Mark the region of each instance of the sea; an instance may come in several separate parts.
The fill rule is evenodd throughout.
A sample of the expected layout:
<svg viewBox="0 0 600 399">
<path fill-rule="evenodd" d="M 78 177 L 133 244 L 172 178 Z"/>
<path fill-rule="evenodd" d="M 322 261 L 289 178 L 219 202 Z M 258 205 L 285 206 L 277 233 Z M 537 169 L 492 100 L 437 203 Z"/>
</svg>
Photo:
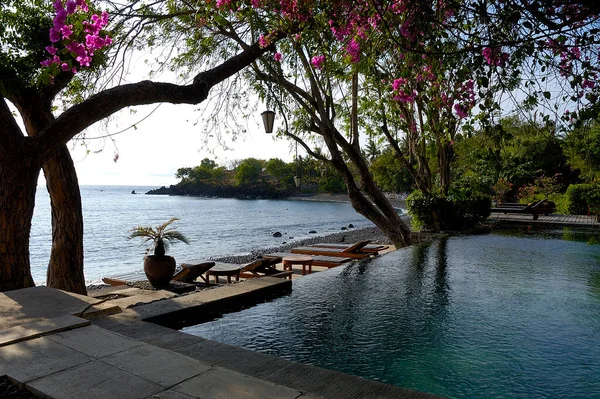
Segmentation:
<svg viewBox="0 0 600 399">
<path fill-rule="evenodd" d="M 157 226 L 174 217 L 180 218 L 172 225 L 188 237 L 190 244 L 176 243 L 169 248 L 167 254 L 176 258 L 178 264 L 215 257 L 248 254 L 253 250 L 273 247 L 310 237 L 340 232 L 342 227 L 352 224 L 357 228 L 373 226 L 372 222 L 355 212 L 349 203 L 288 200 L 261 200 L 208 198 L 187 196 L 145 195 L 149 190 L 157 187 L 137 186 L 80 186 L 84 219 L 84 276 L 87 284 L 99 284 L 104 276 L 121 274 L 141 270 L 148 247 L 140 238 L 128 239 L 129 231 L 136 226 Z M 40 185 L 37 190 L 30 240 L 30 255 L 32 275 L 37 285 L 45 284 L 47 268 L 51 247 L 51 212 L 49 196 L 45 187 Z M 274 232 L 282 232 L 282 237 L 273 237 Z"/>
</svg>

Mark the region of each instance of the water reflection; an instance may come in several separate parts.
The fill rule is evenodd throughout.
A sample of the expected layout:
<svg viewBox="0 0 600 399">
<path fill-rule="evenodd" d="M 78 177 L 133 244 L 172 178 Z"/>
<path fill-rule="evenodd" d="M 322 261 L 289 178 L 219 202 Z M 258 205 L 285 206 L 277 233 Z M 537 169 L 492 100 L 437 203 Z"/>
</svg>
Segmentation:
<svg viewBox="0 0 600 399">
<path fill-rule="evenodd" d="M 537 398 L 560 397 L 600 397 L 600 347 L 596 344 L 600 333 L 600 248 L 588 245 L 580 233 L 568 233 L 581 239 L 570 241 L 556 239 L 566 233 L 561 230 L 544 237 L 508 234 L 471 237 L 454 237 L 403 249 L 373 260 L 310 275 L 295 281 L 292 295 L 185 331 L 205 337 L 295 360 L 427 392 L 462 398 L 517 397 Z"/>
</svg>

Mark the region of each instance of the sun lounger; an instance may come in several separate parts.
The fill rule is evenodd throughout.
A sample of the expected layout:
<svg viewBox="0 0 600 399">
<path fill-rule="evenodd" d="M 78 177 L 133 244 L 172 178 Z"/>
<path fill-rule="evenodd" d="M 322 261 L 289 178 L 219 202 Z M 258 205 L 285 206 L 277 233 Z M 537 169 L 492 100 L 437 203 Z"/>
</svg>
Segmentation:
<svg viewBox="0 0 600 399">
<path fill-rule="evenodd" d="M 538 216 L 541 214 L 549 214 L 554 212 L 556 208 L 554 203 L 545 199 L 527 205 L 517 204 L 503 204 L 493 208 L 492 207 L 490 211 L 493 213 L 502 213 L 506 214 L 510 213 L 515 214 L 529 214 L 533 215 L 533 220 L 538 220 Z"/>
<path fill-rule="evenodd" d="M 286 277 L 290 273 L 282 272 L 274 268 L 274 264 L 272 259 L 259 259 L 246 264 L 237 264 L 217 262 L 214 267 L 210 268 L 206 273 L 206 280 L 207 282 L 212 275 L 217 283 L 219 282 L 219 277 L 227 277 L 227 282 L 232 283 L 232 276 L 238 282 L 240 277 L 247 278 L 251 278 L 267 276 L 274 277 Z"/>
<path fill-rule="evenodd" d="M 203 262 L 193 263 L 189 262 L 182 265 L 181 270 L 176 273 L 175 274 L 172 279 L 173 280 L 185 283 L 192 283 L 196 278 L 201 277 L 203 278 L 204 273 L 216 264 L 213 262 Z M 130 285 L 135 282 L 147 280 L 147 278 L 142 269 L 134 272 L 104 277 L 102 279 L 103 282 L 112 286 L 126 285 Z"/>
<path fill-rule="evenodd" d="M 290 251 L 295 254 L 317 255 L 339 257 L 347 257 L 355 259 L 363 259 L 373 255 L 373 253 L 369 254 L 361 251 L 362 248 L 369 244 L 370 241 L 361 241 L 357 243 L 351 244 L 344 248 L 333 248 L 315 247 L 307 246 L 294 248 Z"/>
<path fill-rule="evenodd" d="M 146 280 L 147 278 L 144 272 L 140 270 L 140 271 L 104 277 L 102 279 L 103 282 L 112 286 L 118 286 L 127 285 L 132 283 L 138 281 Z"/>
<path fill-rule="evenodd" d="M 314 255 L 312 266 L 318 266 L 330 268 L 340 266 L 353 260 L 352 258 L 348 257 L 336 257 L 332 256 Z M 283 252 L 276 252 L 272 253 L 263 255 L 263 258 L 270 258 L 276 260 L 277 263 L 280 263 L 284 257 L 293 256 L 298 254 Z"/>
<path fill-rule="evenodd" d="M 377 253 L 384 250 L 386 250 L 390 247 L 388 245 L 370 244 L 366 245 L 360 249 L 361 252 L 370 253 Z M 339 243 L 319 243 L 315 244 L 308 245 L 311 247 L 330 248 L 340 249 L 344 249 L 353 244 Z"/>
<path fill-rule="evenodd" d="M 323 248 L 306 246 L 304 247 L 299 247 L 291 249 L 292 254 L 318 255 L 321 256 L 336 257 L 340 257 L 356 259 L 364 259 L 369 257 L 373 254 L 361 253 L 350 253 L 342 252 L 335 248 Z"/>
<path fill-rule="evenodd" d="M 204 275 L 208 270 L 215 266 L 215 262 L 188 262 L 183 264 L 181 270 L 173 276 L 172 280 L 184 282 L 188 283 L 192 283 L 198 278 L 202 278 L 207 285 L 208 282 Z"/>
<path fill-rule="evenodd" d="M 286 272 L 282 272 L 274 267 L 279 262 L 275 259 L 269 258 L 261 258 L 247 264 L 243 267 L 240 273 L 240 277 L 247 278 L 253 278 L 266 276 L 275 277 L 287 277 L 290 273 Z"/>
</svg>

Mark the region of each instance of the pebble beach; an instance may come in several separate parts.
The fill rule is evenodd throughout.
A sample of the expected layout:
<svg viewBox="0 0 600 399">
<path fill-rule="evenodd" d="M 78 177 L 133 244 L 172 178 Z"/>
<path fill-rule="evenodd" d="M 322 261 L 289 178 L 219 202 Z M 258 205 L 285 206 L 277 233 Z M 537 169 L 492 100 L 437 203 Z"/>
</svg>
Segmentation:
<svg viewBox="0 0 600 399">
<path fill-rule="evenodd" d="M 304 246 L 319 243 L 354 243 L 360 241 L 369 240 L 374 244 L 379 244 L 388 245 L 392 244 L 388 237 L 382 233 L 380 229 L 376 227 L 358 228 L 347 227 L 347 229 L 340 232 L 326 235 L 316 235 L 312 237 L 300 240 L 294 240 L 281 245 L 253 250 L 250 254 L 244 255 L 214 257 L 210 260 L 222 262 L 243 264 L 261 257 L 264 254 L 275 252 L 288 252 L 295 247 Z M 306 201 L 335 202 L 350 202 L 346 194 L 312 194 L 311 195 L 290 197 L 289 200 Z M 394 198 L 389 200 L 393 206 L 398 209 L 406 209 L 406 204 L 404 200 Z M 408 225 L 410 225 L 410 217 L 405 215 L 401 219 Z"/>
</svg>

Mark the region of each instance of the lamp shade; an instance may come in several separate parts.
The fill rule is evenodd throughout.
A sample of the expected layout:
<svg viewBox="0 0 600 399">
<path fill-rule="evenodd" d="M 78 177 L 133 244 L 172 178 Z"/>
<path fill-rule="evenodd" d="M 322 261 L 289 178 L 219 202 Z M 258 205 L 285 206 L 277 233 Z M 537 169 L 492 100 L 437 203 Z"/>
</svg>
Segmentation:
<svg viewBox="0 0 600 399">
<path fill-rule="evenodd" d="M 262 116 L 264 126 L 266 134 L 267 133 L 272 133 L 273 131 L 275 112 L 270 110 L 265 110 L 267 111 L 262 112 L 261 116 Z"/>
<path fill-rule="evenodd" d="M 298 176 L 294 176 L 294 182 L 296 187 L 299 188 L 301 183 L 301 178 Z"/>
</svg>

